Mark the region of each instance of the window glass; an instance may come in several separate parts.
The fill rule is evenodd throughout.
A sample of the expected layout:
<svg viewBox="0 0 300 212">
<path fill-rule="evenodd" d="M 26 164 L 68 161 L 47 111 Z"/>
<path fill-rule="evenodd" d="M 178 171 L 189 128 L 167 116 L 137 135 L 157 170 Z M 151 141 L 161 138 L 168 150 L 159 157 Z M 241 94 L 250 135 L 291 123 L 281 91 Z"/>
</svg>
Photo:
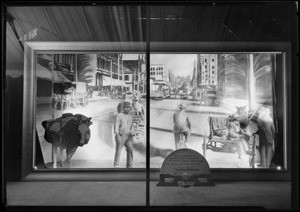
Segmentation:
<svg viewBox="0 0 300 212">
<path fill-rule="evenodd" d="M 275 126 L 274 97 L 273 91 L 274 75 L 276 71 L 273 58 L 276 54 L 268 53 L 239 53 L 233 54 L 229 53 L 219 54 L 173 54 L 150 54 L 150 65 L 163 64 L 166 68 L 162 79 L 151 76 L 150 93 L 150 126 L 151 168 L 160 168 L 165 157 L 176 149 L 189 148 L 197 151 L 205 156 L 211 168 L 270 168 L 272 157 L 278 157 L 276 151 L 277 145 L 276 141 L 277 133 Z M 215 75 L 203 75 L 211 66 L 206 67 L 205 61 L 213 57 L 217 65 L 214 69 Z"/>
<path fill-rule="evenodd" d="M 58 54 L 38 53 L 36 57 L 36 80 L 37 84 L 36 101 L 36 127 L 45 165 L 37 168 L 111 168 L 115 167 L 126 168 L 145 168 L 145 156 L 146 150 L 145 137 L 146 78 L 145 71 L 145 54 L 98 53 L 88 54 Z M 129 76 L 134 73 L 139 75 L 132 81 L 128 81 Z M 129 110 L 124 112 L 127 103 Z"/>
</svg>

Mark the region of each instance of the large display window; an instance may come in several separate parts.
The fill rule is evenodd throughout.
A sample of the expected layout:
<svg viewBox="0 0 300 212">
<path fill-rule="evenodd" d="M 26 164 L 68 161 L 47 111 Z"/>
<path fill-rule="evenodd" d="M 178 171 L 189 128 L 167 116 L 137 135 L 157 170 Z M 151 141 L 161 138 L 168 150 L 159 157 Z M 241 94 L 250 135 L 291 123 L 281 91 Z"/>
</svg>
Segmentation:
<svg viewBox="0 0 300 212">
<path fill-rule="evenodd" d="M 32 152 L 31 159 L 25 155 L 29 170 L 42 171 L 62 170 L 67 172 L 74 170 L 124 170 L 147 170 L 152 173 L 151 179 L 157 179 L 161 165 L 166 157 L 176 149 L 189 148 L 197 151 L 205 157 L 213 170 L 231 171 L 244 169 L 259 175 L 254 169 L 274 171 L 285 173 L 288 169 L 286 133 L 286 106 L 284 102 L 286 89 L 284 82 L 286 77 L 288 46 L 283 44 L 260 47 L 270 51 L 246 51 L 255 48 L 255 44 L 241 45 L 242 52 L 230 51 L 233 46 L 237 47 L 238 43 L 232 43 L 220 48 L 223 51 L 214 51 L 215 44 L 172 44 L 150 43 L 150 54 L 138 50 L 146 48 L 143 44 L 120 44 L 112 46 L 102 43 L 43 43 L 27 42 L 25 59 L 26 77 L 24 102 L 24 111 L 29 110 L 33 113 L 24 113 L 24 127 L 32 133 L 30 138 L 28 132 L 24 130 L 23 139 L 25 150 Z M 125 101 L 130 103 L 131 111 L 135 111 L 133 105 L 138 101 L 142 119 L 138 123 L 131 148 L 124 144 L 118 151 L 115 130 L 118 104 Z M 184 108 L 190 123 L 188 133 L 178 138 L 185 139 L 181 147 L 178 143 L 175 127 L 175 114 Z M 86 123 L 84 130 L 80 132 L 79 125 L 64 135 L 62 130 L 69 119 L 68 115 L 75 115 L 79 122 Z M 272 137 L 269 143 L 264 147 L 257 123 L 266 121 L 270 124 L 268 129 Z M 58 139 L 63 145 L 50 143 L 54 138 Z M 78 144 L 70 144 L 74 139 Z M 203 53 L 194 50 L 204 49 Z M 150 62 L 145 61 L 149 54 Z M 34 137 L 36 129 L 38 137 Z M 132 160 L 130 166 L 127 160 Z"/>
</svg>

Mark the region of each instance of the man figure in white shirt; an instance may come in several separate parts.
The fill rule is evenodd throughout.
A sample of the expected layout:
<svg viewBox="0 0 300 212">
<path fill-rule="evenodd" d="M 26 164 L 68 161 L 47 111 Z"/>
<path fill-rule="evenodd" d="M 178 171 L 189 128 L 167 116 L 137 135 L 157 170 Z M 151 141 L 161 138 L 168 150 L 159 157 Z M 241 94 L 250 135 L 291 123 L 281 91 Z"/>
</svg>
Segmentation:
<svg viewBox="0 0 300 212">
<path fill-rule="evenodd" d="M 131 107 L 131 103 L 126 101 L 125 101 L 123 105 L 123 109 L 124 109 L 122 113 L 118 113 L 115 121 L 114 128 L 115 137 L 116 145 L 116 150 L 114 160 L 114 167 L 117 168 L 119 167 L 119 162 L 122 149 L 125 145 L 127 154 L 127 159 L 126 168 L 132 168 L 133 158 L 133 135 L 134 133 L 132 132 L 133 122 L 132 116 L 130 114 Z"/>
</svg>

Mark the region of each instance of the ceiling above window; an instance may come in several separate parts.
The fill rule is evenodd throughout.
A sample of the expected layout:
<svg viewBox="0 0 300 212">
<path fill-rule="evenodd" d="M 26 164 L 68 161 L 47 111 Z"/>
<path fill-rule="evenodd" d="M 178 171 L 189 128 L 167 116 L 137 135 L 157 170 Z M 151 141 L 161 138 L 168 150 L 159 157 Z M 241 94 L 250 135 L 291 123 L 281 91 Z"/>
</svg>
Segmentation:
<svg viewBox="0 0 300 212">
<path fill-rule="evenodd" d="M 296 22 L 296 4 L 291 2 L 247 3 L 203 3 L 199 2 L 199 4 L 182 5 L 178 4 L 174 5 L 156 5 L 148 6 L 144 5 L 110 6 L 103 5 L 85 6 L 8 6 L 7 11 L 6 34 L 7 64 L 16 63 L 16 58 L 23 58 L 23 51 L 22 46 L 24 41 L 69 41 L 73 42 L 88 41 L 110 42 L 114 41 L 129 42 L 146 41 L 146 33 L 148 33 L 150 41 L 177 42 L 182 42 L 186 41 L 195 42 L 263 42 L 290 41 L 293 35 L 297 30 L 293 28 Z M 149 31 L 147 32 L 147 19 L 149 22 Z M 147 9 L 149 9 L 149 16 L 147 17 Z"/>
</svg>

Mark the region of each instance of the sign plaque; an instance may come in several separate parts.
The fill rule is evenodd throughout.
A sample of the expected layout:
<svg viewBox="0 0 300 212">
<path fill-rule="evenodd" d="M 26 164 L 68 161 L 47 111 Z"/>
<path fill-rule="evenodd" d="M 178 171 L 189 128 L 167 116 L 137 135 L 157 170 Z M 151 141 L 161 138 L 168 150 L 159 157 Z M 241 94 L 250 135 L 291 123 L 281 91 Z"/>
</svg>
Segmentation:
<svg viewBox="0 0 300 212">
<path fill-rule="evenodd" d="M 210 169 L 209 165 L 205 158 L 201 154 L 196 151 L 191 149 L 186 148 L 184 149 L 179 149 L 173 152 L 169 155 L 167 157 L 164 161 L 161 168 L 160 173 L 160 180 L 157 186 L 180 186 L 184 187 L 195 186 L 213 186 L 215 185 L 212 181 Z"/>
</svg>

